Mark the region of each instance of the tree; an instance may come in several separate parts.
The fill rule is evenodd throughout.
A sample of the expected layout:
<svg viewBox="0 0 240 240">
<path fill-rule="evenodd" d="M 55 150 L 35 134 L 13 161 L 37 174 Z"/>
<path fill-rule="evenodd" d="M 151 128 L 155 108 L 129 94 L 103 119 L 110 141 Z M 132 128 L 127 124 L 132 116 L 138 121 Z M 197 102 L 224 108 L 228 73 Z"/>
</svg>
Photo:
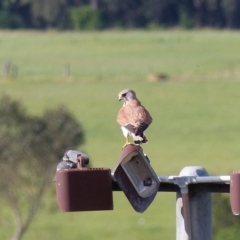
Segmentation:
<svg viewBox="0 0 240 240">
<path fill-rule="evenodd" d="M 100 15 L 98 11 L 99 10 L 93 9 L 89 6 L 85 6 L 72 8 L 70 12 L 70 16 L 72 23 L 73 27 L 76 29 L 95 30 L 96 30 L 100 29 L 102 25 Z"/>
<path fill-rule="evenodd" d="M 0 28 L 3 29 L 11 29 L 24 28 L 25 26 L 23 18 L 19 13 L 17 9 L 20 9 L 20 0 L 14 0 L 10 1 L 4 0 L 0 0 Z"/>
<path fill-rule="evenodd" d="M 142 0 L 125 1 L 117 0 L 99 0 L 98 4 L 100 12 L 103 17 L 105 27 L 142 27 L 146 26 L 146 19 L 144 15 L 144 10 L 142 6 L 144 1 Z"/>
<path fill-rule="evenodd" d="M 223 2 L 224 7 L 226 15 L 227 23 L 227 27 L 232 28 L 236 28 L 234 29 L 240 28 L 240 19 L 239 15 L 240 7 L 240 0 L 222 0 Z"/>
<path fill-rule="evenodd" d="M 52 1 L 46 0 L 21 0 L 25 5 L 28 4 L 29 6 L 31 18 L 31 24 L 33 28 L 39 28 L 43 29 L 48 28 L 60 28 L 58 29 L 68 28 L 69 21 L 68 14 L 69 7 L 71 6 L 71 1 L 67 0 L 50 0 Z"/>
<path fill-rule="evenodd" d="M 84 135 L 82 127 L 64 107 L 59 107 L 53 110 L 48 110 L 40 117 L 36 117 L 28 116 L 24 107 L 18 101 L 12 100 L 9 96 L 5 96 L 0 99 L 0 157 L 0 193 L 1 197 L 10 207 L 13 212 L 15 223 L 15 232 L 12 240 L 20 240 L 29 227 L 36 214 L 41 202 L 41 200 L 48 186 L 49 182 L 53 179 L 55 170 L 58 163 L 66 150 L 74 148 L 84 142 Z"/>
</svg>

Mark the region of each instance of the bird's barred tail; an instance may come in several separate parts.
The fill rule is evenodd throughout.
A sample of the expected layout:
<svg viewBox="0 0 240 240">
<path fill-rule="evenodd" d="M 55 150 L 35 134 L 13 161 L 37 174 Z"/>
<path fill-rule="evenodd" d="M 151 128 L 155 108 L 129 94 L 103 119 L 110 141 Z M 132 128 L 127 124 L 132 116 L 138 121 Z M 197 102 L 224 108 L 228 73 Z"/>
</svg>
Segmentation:
<svg viewBox="0 0 240 240">
<path fill-rule="evenodd" d="M 146 143 L 148 142 L 146 135 L 143 132 L 148 128 L 149 124 L 145 122 L 142 122 L 138 127 L 135 132 L 134 140 L 135 144 L 139 144 Z"/>
<path fill-rule="evenodd" d="M 135 135 L 138 136 L 142 136 L 143 132 L 148 128 L 149 124 L 145 122 L 141 122 L 139 126 L 137 128 L 135 132 Z"/>
<path fill-rule="evenodd" d="M 142 133 L 141 136 L 137 136 L 135 135 L 133 136 L 134 140 L 134 143 L 137 144 L 147 143 L 148 141 L 146 135 Z"/>
</svg>

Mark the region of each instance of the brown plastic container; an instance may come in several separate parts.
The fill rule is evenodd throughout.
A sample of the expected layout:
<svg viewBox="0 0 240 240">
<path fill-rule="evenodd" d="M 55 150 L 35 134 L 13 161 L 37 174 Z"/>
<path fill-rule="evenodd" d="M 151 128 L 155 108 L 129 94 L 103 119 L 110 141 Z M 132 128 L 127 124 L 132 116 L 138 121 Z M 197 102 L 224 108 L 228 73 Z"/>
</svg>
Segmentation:
<svg viewBox="0 0 240 240">
<path fill-rule="evenodd" d="M 231 174 L 230 181 L 230 200 L 232 212 L 235 215 L 240 215 L 240 172 L 234 172 Z"/>
<path fill-rule="evenodd" d="M 107 168 L 90 168 L 80 167 L 77 169 L 60 170 L 56 172 L 55 182 L 56 186 L 57 198 L 59 207 L 63 212 L 84 211 L 112 210 L 113 210 L 112 181 L 111 170 Z"/>
</svg>

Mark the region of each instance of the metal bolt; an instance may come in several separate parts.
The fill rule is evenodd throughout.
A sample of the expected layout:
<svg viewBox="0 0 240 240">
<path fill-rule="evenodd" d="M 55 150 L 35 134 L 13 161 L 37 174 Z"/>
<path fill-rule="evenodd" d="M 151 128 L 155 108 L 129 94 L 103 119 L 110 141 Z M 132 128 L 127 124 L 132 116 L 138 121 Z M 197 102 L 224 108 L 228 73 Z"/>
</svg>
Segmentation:
<svg viewBox="0 0 240 240">
<path fill-rule="evenodd" d="M 152 178 L 149 177 L 147 178 L 143 181 L 144 186 L 151 186 L 152 184 Z"/>
</svg>

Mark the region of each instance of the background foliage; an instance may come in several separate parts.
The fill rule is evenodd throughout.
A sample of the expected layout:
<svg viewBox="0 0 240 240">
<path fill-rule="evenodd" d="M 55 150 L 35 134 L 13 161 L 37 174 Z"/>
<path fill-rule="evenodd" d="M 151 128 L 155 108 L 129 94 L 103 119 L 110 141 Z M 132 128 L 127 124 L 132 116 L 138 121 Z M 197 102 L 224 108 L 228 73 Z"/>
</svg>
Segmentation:
<svg viewBox="0 0 240 240">
<path fill-rule="evenodd" d="M 234 216 L 231 211 L 231 208 L 228 195 L 226 194 L 214 194 L 213 203 L 213 227 L 214 239 L 219 240 L 225 240 L 223 239 L 232 240 L 237 240 L 239 236 L 240 232 L 239 228 L 240 224 L 240 219 L 238 216 Z"/>
<path fill-rule="evenodd" d="M 46 0 L 0 0 L 0 28 L 31 28 L 44 29 L 48 28 L 65 29 L 79 28 L 79 21 L 76 20 L 76 15 L 81 16 L 82 22 L 86 17 L 86 7 L 90 8 L 95 11 L 90 13 L 88 9 L 87 20 L 93 24 L 84 24 L 84 29 L 90 29 L 108 28 L 148 28 L 153 26 L 158 27 L 174 27 L 179 26 L 185 28 L 200 28 L 204 27 L 221 28 L 229 28 L 236 29 L 240 28 L 240 21 L 239 17 L 240 5 L 240 0 L 167 0 L 162 1 L 154 0 L 145 1 L 141 0 L 124 1 L 118 0 L 54 0 L 50 1 Z M 73 8 L 84 8 L 80 12 Z"/>
<path fill-rule="evenodd" d="M 86 6 L 82 6 L 84 7 L 76 7 L 71 9 L 70 12 L 70 18 L 75 29 L 92 30 L 96 30 L 101 28 L 101 21 L 99 12 L 95 9 L 90 8 L 92 7 Z"/>
</svg>

